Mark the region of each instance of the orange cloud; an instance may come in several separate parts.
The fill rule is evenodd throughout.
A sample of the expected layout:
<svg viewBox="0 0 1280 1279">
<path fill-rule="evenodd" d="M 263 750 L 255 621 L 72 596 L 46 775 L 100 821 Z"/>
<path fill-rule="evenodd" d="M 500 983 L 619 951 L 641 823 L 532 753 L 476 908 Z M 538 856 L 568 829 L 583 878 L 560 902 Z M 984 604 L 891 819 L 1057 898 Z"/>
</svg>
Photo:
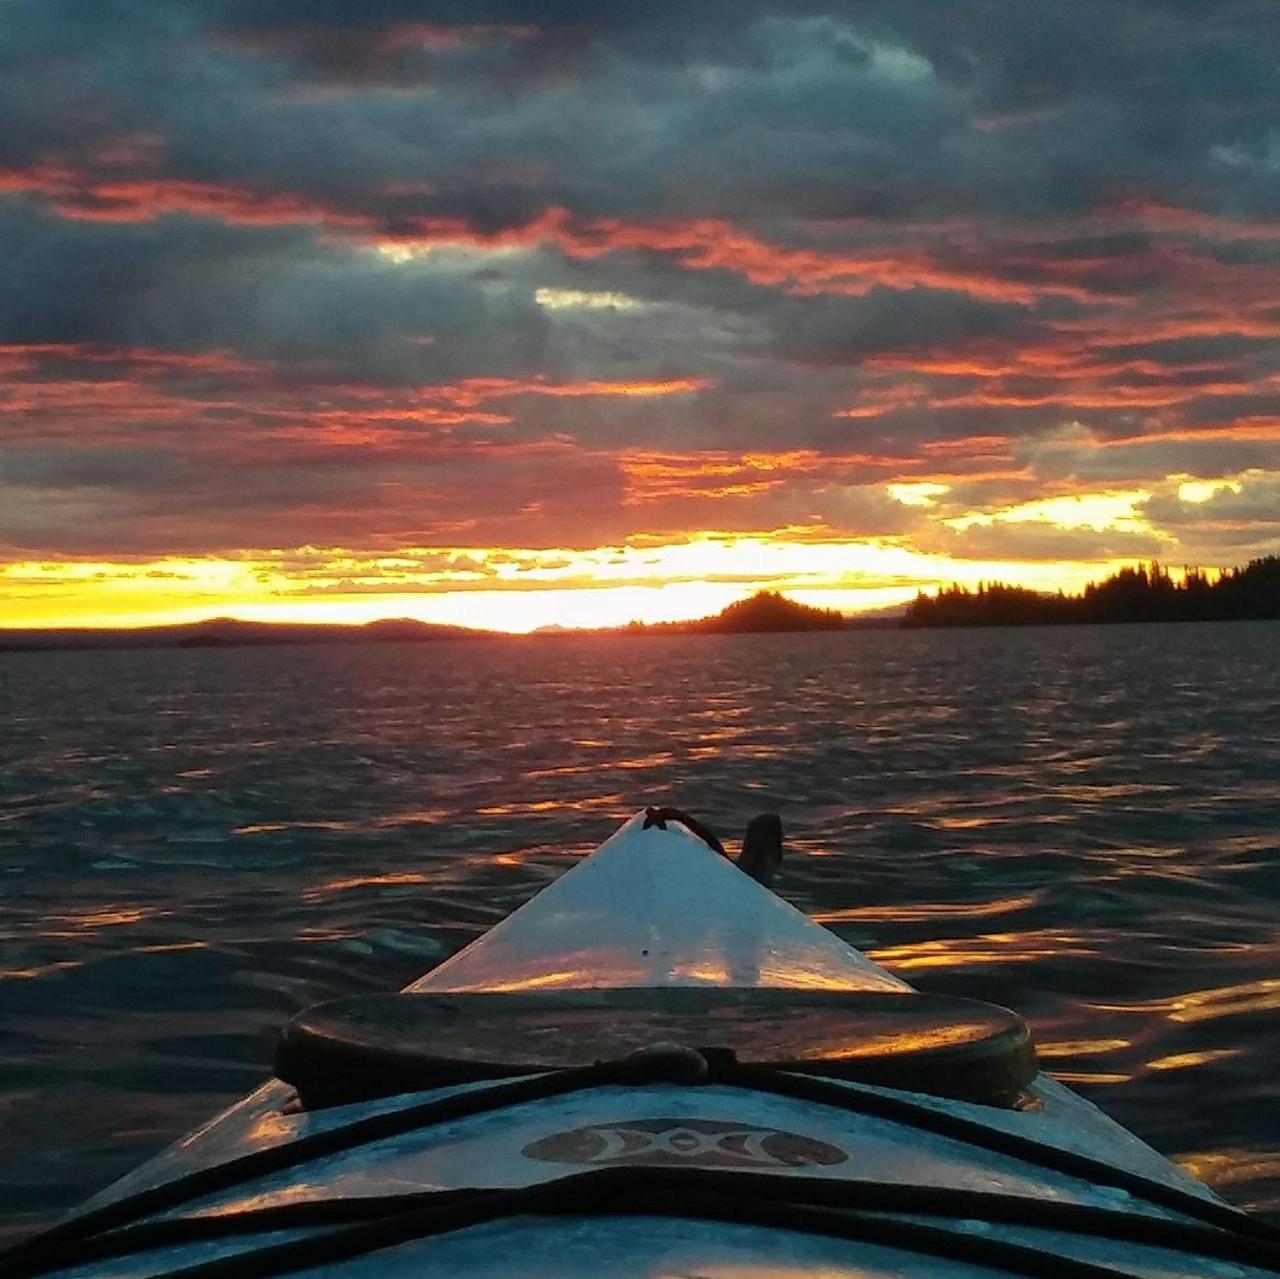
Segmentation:
<svg viewBox="0 0 1280 1279">
<path fill-rule="evenodd" d="M 871 386 L 859 391 L 859 404 L 833 412 L 833 416 L 846 419 L 871 419 L 884 416 L 904 406 L 920 402 L 928 396 L 928 386 L 922 382 L 895 381 L 886 385 Z M 875 368 L 869 360 L 865 366 Z"/>
<path fill-rule="evenodd" d="M 983 348 L 968 347 L 954 352 L 894 352 L 870 356 L 863 366 L 875 372 L 907 372 L 936 377 L 998 379 L 1013 376 L 1045 376 L 1070 381 L 1134 375 L 1155 378 L 1223 373 L 1238 368 L 1241 364 L 1219 360 L 1194 364 L 1167 365 L 1150 358 L 1117 359 L 1107 356 L 1105 345 L 1099 351 L 1060 339 L 1056 343 L 1004 343 L 997 347 L 989 343 Z"/>
<path fill-rule="evenodd" d="M 409 252 L 447 243 L 508 248 L 553 244 L 571 258 L 597 258 L 620 252 L 648 252 L 667 255 L 689 270 L 725 270 L 762 286 L 780 288 L 797 295 L 829 293 L 859 296 L 879 286 L 894 289 L 929 288 L 958 291 L 986 300 L 1027 305 L 1046 295 L 1093 302 L 1113 295 L 1073 279 L 1085 272 L 1083 264 L 1035 262 L 1025 258 L 975 257 L 955 263 L 921 248 L 884 246 L 860 252 L 772 244 L 724 219 L 651 220 L 579 217 L 559 206 L 548 208 L 526 224 L 483 234 L 460 220 L 444 218 L 407 219 L 407 229 L 379 242 Z M 1022 280 L 1016 275 L 1033 267 L 1038 279 Z"/>
<path fill-rule="evenodd" d="M 713 499 L 749 497 L 803 482 L 810 488 L 866 481 L 866 472 L 896 474 L 911 470 L 912 460 L 906 457 L 855 453 L 826 454 L 808 448 L 774 452 L 695 451 L 686 453 L 630 452 L 618 455 L 617 463 L 625 478 L 625 504 L 636 505 L 683 498 Z"/>
<path fill-rule="evenodd" d="M 648 399 L 695 393 L 714 385 L 711 379 L 689 377 L 652 380 L 589 379 L 563 382 L 542 378 L 467 378 L 456 382 L 403 387 L 328 381 L 318 372 L 308 380 L 288 379 L 276 366 L 219 351 L 185 353 L 87 344 L 26 343 L 0 345 L 0 369 L 8 379 L 0 397 L 10 442 L 24 438 L 46 443 L 61 434 L 84 445 L 84 425 L 91 421 L 93 442 L 108 442 L 115 427 L 134 435 L 140 427 L 172 426 L 188 437 L 190 427 L 206 415 L 219 414 L 219 435 L 233 435 L 231 413 L 252 422 L 256 440 L 295 438 L 329 443 L 370 444 L 383 437 L 387 447 L 403 451 L 411 447 L 401 435 L 384 431 L 390 422 L 445 428 L 469 424 L 504 426 L 515 420 L 511 413 L 487 408 L 490 403 L 531 397 Z M 216 441 L 183 440 L 188 448 L 208 447 Z"/>
<path fill-rule="evenodd" d="M 1133 198 L 1116 204 L 1098 216 L 1101 221 L 1121 220 L 1134 222 L 1151 229 L 1167 232 L 1180 232 L 1221 241 L 1240 240 L 1280 240 L 1280 227 L 1274 222 L 1225 217 L 1190 208 L 1172 205 L 1146 198 Z"/>
<path fill-rule="evenodd" d="M 798 470 L 812 469 L 817 457 L 812 452 L 801 450 L 774 454 L 748 453 L 734 456 L 724 452 L 683 454 L 661 453 L 642 453 L 624 454 L 617 460 L 625 480 L 625 503 L 630 505 L 681 497 L 715 498 L 753 495 L 778 487 Z"/>
<path fill-rule="evenodd" d="M 1153 408 L 1167 407 L 1192 401 L 1207 395 L 1248 395 L 1256 390 L 1249 382 L 1223 382 L 1197 385 L 1189 388 L 1165 387 L 1140 388 L 1119 386 L 1111 388 L 1022 391 L 995 386 L 962 395 L 930 398 L 929 406 L 936 409 L 1059 406 L 1073 410 Z"/>
<path fill-rule="evenodd" d="M 560 398 L 602 397 L 647 398 L 691 393 L 706 389 L 714 384 L 711 379 L 686 377 L 666 380 L 634 381 L 587 380 L 580 382 L 558 383 L 542 378 L 524 380 L 499 378 L 468 378 L 455 385 L 436 388 L 423 388 L 423 395 L 440 397 L 458 405 L 478 404 L 487 400 L 532 395 Z"/>
<path fill-rule="evenodd" d="M 1098 447 L 1115 447 L 1142 443 L 1201 441 L 1213 439 L 1224 440 L 1257 440 L 1270 441 L 1280 444 L 1280 418 L 1270 416 L 1241 418 L 1232 422 L 1201 424 L 1191 427 L 1156 429 L 1137 435 L 1113 437 L 1094 441 Z"/>
<path fill-rule="evenodd" d="M 0 171 L 0 192 L 30 192 L 42 196 L 58 214 L 69 219 L 112 222 L 143 222 L 171 213 L 188 213 L 249 225 L 320 223 L 336 228 L 371 231 L 375 222 L 367 215 L 342 210 L 296 193 L 258 190 L 243 185 L 168 177 L 121 177 L 81 171 L 59 163 L 47 163 Z"/>
<path fill-rule="evenodd" d="M 1135 317 L 1133 332 L 1103 335 L 1084 326 L 1078 336 L 1065 332 L 1030 341 L 968 343 L 957 347 L 883 353 L 867 357 L 863 367 L 880 378 L 906 374 L 958 383 L 963 389 L 926 391 L 925 383 L 892 383 L 888 392 L 869 391 L 873 407 L 846 411 L 840 416 L 871 416 L 884 411 L 874 407 L 878 395 L 889 406 L 898 397 L 937 409 L 1062 407 L 1067 410 L 1168 408 L 1208 397 L 1260 395 L 1267 387 L 1269 375 L 1251 372 L 1248 356 L 1166 364 L 1153 357 L 1115 357 L 1113 349 L 1149 341 L 1150 334 Z"/>
<path fill-rule="evenodd" d="M 91 343 L 40 343 L 0 343 L 0 360 L 14 360 L 13 368 L 33 368 L 38 359 L 72 363 L 127 366 L 138 377 L 162 375 L 171 371 L 228 374 L 246 374 L 265 370 L 268 366 L 260 362 L 250 361 L 229 351 L 209 350 L 187 352 L 141 347 L 122 347 Z"/>
<path fill-rule="evenodd" d="M 1149 291 L 1154 280 L 1173 282 L 1183 296 L 1228 290 L 1237 313 L 1251 295 L 1262 306 L 1274 296 L 1274 272 L 1259 268 L 1242 285 L 1240 270 L 1174 242 L 1161 242 L 1122 258 L 1055 254 L 1052 239 L 1022 240 L 1015 234 L 980 244 L 973 228 L 949 224 L 929 229 L 910 241 L 853 249 L 776 244 L 723 218 L 655 219 L 591 218 L 552 205 L 524 223 L 486 231 L 459 217 L 414 214 L 411 199 L 424 192 L 413 184 L 385 183 L 372 202 L 359 207 L 286 190 L 274 190 L 246 184 L 150 174 L 123 176 L 118 170 L 134 156 L 139 166 L 152 167 L 159 146 L 148 134 L 99 151 L 89 167 L 77 167 L 59 158 L 0 171 L 0 190 L 39 194 L 64 218 L 132 222 L 186 212 L 245 225 L 309 223 L 406 255 L 450 244 L 491 250 L 553 246 L 570 258 L 594 259 L 617 253 L 660 253 L 690 271 L 727 271 L 758 285 L 801 296 L 825 294 L 861 296 L 876 288 L 949 290 L 991 302 L 1027 306 L 1047 297 L 1097 304 L 1131 301 Z M 1273 238 L 1268 226 L 1133 200 L 1098 220 L 1130 220 L 1163 233 L 1224 240 Z M 398 29 L 395 41 L 431 43 L 433 28 L 410 25 Z M 464 28 L 447 28 L 448 40 L 464 40 Z M 396 201 L 394 215 L 378 206 L 387 198 Z"/>
</svg>

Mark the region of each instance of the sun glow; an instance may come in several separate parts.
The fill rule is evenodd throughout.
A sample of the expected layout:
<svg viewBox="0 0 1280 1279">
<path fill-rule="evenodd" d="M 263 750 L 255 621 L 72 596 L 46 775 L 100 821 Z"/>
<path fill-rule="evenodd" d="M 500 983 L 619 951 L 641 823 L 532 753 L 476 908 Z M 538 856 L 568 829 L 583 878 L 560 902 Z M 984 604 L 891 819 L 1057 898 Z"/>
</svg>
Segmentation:
<svg viewBox="0 0 1280 1279">
<path fill-rule="evenodd" d="M 593 291 L 548 287 L 541 287 L 535 290 L 535 302 L 546 310 L 578 309 L 599 310 L 626 310 L 639 308 L 640 304 L 636 299 L 617 291 Z"/>
<path fill-rule="evenodd" d="M 1243 485 L 1237 480 L 1221 478 L 1212 480 L 1187 480 L 1180 483 L 1177 489 L 1178 498 L 1185 503 L 1202 504 L 1209 501 L 1220 492 L 1226 491 L 1239 494 Z"/>
<path fill-rule="evenodd" d="M 1088 529 L 1099 532 L 1111 530 L 1150 532 L 1152 528 L 1137 508 L 1151 497 L 1150 491 L 1142 489 L 1066 495 L 1030 501 L 992 512 L 968 514 L 943 521 L 958 530 L 995 523 L 1047 523 L 1063 529 Z"/>
<path fill-rule="evenodd" d="M 357 623 L 395 616 L 506 632 L 623 625 L 630 621 L 659 622 L 706 616 L 758 589 L 781 590 L 800 602 L 851 613 L 903 604 L 920 590 L 951 582 L 1007 581 L 1040 589 L 1076 589 L 1116 566 L 1096 563 L 965 560 L 915 551 L 886 539 L 839 539 L 802 528 L 751 536 L 711 531 L 661 543 L 638 539 L 622 545 L 587 548 L 409 548 L 369 555 L 342 548 L 311 547 L 249 553 L 242 558 L 166 558 L 140 562 L 32 561 L 0 567 L 0 627 L 133 626 L 182 623 L 217 616 L 276 622 Z"/>
<path fill-rule="evenodd" d="M 890 483 L 885 487 L 892 498 L 902 504 L 917 507 L 932 507 L 936 505 L 936 499 L 950 491 L 949 485 L 926 481 L 916 482 Z"/>
</svg>

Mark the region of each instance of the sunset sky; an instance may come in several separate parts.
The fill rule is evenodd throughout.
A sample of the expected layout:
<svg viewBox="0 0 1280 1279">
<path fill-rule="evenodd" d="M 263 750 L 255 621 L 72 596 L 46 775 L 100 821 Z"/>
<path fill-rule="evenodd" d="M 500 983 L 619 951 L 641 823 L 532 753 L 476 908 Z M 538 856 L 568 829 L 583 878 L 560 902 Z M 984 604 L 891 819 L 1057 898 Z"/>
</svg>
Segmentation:
<svg viewBox="0 0 1280 1279">
<path fill-rule="evenodd" d="M 411 0 L 1 0 L 0 12 L 0 626 L 134 625 L 218 616 L 322 621 L 404 616 L 513 630 L 703 615 L 760 586 L 847 611 L 885 607 L 945 583 L 994 579 L 1068 591 L 1134 560 L 1225 566 L 1280 552 L 1280 33 L 1273 0 L 1013 0 L 835 3 L 672 0 L 424 3 Z"/>
</svg>

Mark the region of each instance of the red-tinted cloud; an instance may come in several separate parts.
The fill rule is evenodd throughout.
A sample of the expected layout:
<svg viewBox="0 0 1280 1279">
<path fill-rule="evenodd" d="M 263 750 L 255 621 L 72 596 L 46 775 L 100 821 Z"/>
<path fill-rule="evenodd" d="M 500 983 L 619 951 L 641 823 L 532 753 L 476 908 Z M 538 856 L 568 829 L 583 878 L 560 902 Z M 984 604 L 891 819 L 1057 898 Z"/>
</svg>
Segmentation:
<svg viewBox="0 0 1280 1279">
<path fill-rule="evenodd" d="M 192 214 L 245 225 L 317 223 L 344 230 L 369 231 L 377 224 L 369 215 L 341 210 L 301 194 L 282 191 L 261 191 L 231 183 L 157 176 L 124 177 L 82 170 L 56 163 L 49 163 L 0 171 L 0 191 L 30 193 L 42 197 L 57 214 L 66 218 L 111 222 L 139 222 L 174 213 Z"/>
</svg>

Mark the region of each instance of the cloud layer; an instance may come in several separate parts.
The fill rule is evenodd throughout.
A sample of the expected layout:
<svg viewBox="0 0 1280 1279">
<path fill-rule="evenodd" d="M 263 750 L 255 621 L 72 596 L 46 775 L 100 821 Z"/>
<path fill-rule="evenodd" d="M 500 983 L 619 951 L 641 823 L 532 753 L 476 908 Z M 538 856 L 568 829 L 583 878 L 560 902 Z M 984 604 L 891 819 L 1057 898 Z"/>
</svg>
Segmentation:
<svg viewBox="0 0 1280 1279">
<path fill-rule="evenodd" d="M 1100 566 L 1139 556 L 1212 566 L 1280 551 L 1280 44 L 1267 0 L 899 3 L 463 3 L 12 0 L 0 10 L 0 239 L 0 564 L 155 563 L 177 556 L 232 565 L 317 547 L 358 559 L 509 547 L 549 551 L 687 543 L 706 532 L 916 553 L 922 582 L 992 561 L 1041 581 L 1045 564 Z M 901 579 L 887 559 L 824 584 L 872 587 Z M 580 585 L 600 581 L 598 561 L 580 558 Z M 487 558 L 477 579 L 501 585 Z"/>
</svg>

